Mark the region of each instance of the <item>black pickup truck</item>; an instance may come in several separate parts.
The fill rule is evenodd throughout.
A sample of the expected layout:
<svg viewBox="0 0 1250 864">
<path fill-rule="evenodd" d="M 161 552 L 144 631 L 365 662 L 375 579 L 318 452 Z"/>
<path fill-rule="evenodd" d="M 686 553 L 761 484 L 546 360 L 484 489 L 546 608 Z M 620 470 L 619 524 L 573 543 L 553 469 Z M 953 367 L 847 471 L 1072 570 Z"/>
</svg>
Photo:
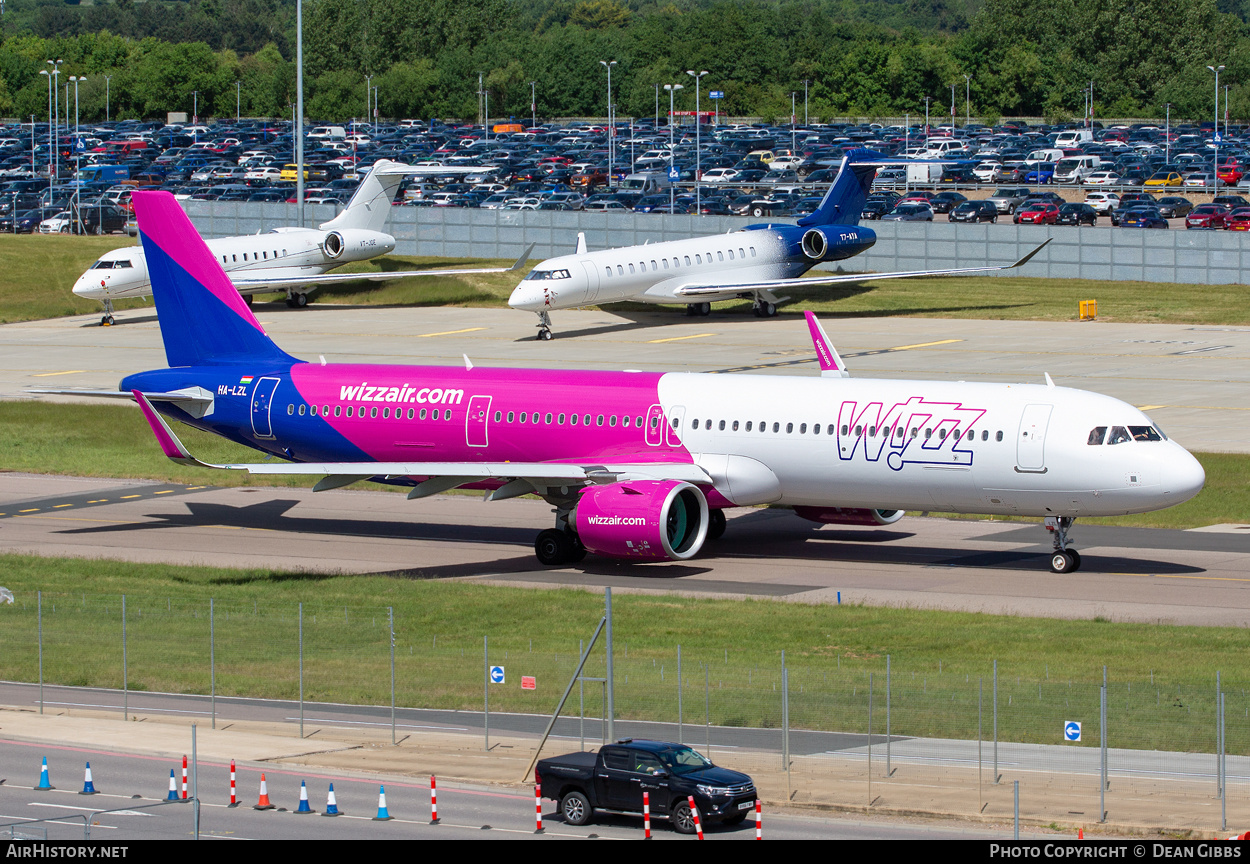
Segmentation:
<svg viewBox="0 0 1250 864">
<path fill-rule="evenodd" d="M 559 802 L 560 813 L 568 825 L 584 825 L 590 821 L 595 811 L 641 815 L 643 811 L 643 792 L 649 793 L 650 813 L 655 818 L 668 819 L 678 833 L 692 833 L 697 829 L 687 800 L 693 796 L 702 823 L 740 824 L 754 808 L 757 795 L 751 776 L 716 766 L 689 746 L 651 740 L 624 739 L 594 752 L 580 752 L 538 761 L 535 779 L 541 786 L 542 796 Z"/>
</svg>

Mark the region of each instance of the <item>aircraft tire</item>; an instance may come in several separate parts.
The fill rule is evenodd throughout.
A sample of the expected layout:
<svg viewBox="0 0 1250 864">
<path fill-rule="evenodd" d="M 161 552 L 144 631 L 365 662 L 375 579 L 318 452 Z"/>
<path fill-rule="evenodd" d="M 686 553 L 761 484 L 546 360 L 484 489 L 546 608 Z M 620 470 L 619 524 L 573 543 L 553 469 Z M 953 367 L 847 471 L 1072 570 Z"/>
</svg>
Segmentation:
<svg viewBox="0 0 1250 864">
<path fill-rule="evenodd" d="M 553 333 L 549 330 L 543 329 L 538 331 L 537 340 L 540 341 L 550 341 L 553 337 Z"/>
<path fill-rule="evenodd" d="M 707 540 L 714 540 L 718 539 L 724 535 L 726 528 L 727 520 L 723 510 L 719 509 L 709 509 L 709 521 L 707 533 Z"/>
<path fill-rule="evenodd" d="M 536 556 L 541 563 L 547 566 L 560 566 L 570 561 L 574 554 L 574 544 L 566 532 L 556 529 L 546 529 L 538 534 L 535 543 L 535 550 Z"/>
<path fill-rule="evenodd" d="M 297 293 L 293 295 L 293 305 L 297 308 L 303 308 L 307 306 L 308 300 L 307 295 L 303 293 Z"/>
<path fill-rule="evenodd" d="M 703 303 L 697 304 L 698 315 L 702 317 L 710 316 L 711 310 L 711 302 L 705 302 Z"/>
<path fill-rule="evenodd" d="M 1076 569 L 1076 560 L 1071 552 L 1064 550 L 1053 553 L 1050 562 L 1050 568 L 1052 572 L 1061 574 L 1071 572 Z"/>
<path fill-rule="evenodd" d="M 777 304 L 769 302 L 764 305 L 764 317 L 775 317 L 778 313 Z"/>
</svg>

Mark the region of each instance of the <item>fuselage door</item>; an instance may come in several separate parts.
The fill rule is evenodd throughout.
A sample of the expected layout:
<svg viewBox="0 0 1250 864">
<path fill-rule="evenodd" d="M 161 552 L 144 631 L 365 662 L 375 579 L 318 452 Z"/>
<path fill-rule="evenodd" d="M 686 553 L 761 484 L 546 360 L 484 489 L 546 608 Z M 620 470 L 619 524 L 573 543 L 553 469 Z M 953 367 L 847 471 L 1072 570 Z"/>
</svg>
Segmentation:
<svg viewBox="0 0 1250 864">
<path fill-rule="evenodd" d="M 666 428 L 666 442 L 669 447 L 681 447 L 682 445 L 680 434 L 681 427 L 684 420 L 684 406 L 674 406 L 669 412 L 669 419 Z"/>
<path fill-rule="evenodd" d="M 492 396 L 473 396 L 470 400 L 466 417 L 466 444 L 470 447 L 488 447 L 488 422 Z"/>
<path fill-rule="evenodd" d="M 1017 442 L 1017 466 L 1020 471 L 1040 472 L 1045 470 L 1044 447 L 1046 431 L 1053 406 L 1046 404 L 1032 404 L 1025 407 L 1020 424 Z"/>
<path fill-rule="evenodd" d="M 585 275 L 586 283 L 586 292 L 585 297 L 587 301 L 593 301 L 597 296 L 600 284 L 598 271 L 593 261 L 584 259 L 579 262 Z"/>
<path fill-rule="evenodd" d="M 273 438 L 271 419 L 272 398 L 281 379 L 274 377 L 262 377 L 256 382 L 253 392 L 251 410 L 251 418 L 253 433 L 259 438 Z"/>
<path fill-rule="evenodd" d="M 654 404 L 649 407 L 646 421 L 645 434 L 646 445 L 654 447 L 662 445 L 664 439 L 664 429 L 665 419 L 662 405 Z"/>
</svg>

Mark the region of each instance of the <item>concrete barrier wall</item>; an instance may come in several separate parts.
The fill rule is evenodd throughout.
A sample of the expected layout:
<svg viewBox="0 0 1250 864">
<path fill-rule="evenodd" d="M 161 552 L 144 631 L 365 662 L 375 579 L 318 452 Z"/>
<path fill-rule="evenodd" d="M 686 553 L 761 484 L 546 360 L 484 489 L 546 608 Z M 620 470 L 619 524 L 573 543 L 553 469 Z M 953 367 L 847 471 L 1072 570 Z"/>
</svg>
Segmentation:
<svg viewBox="0 0 1250 864">
<path fill-rule="evenodd" d="M 1216 284 L 1250 283 L 1250 235 L 1241 232 L 1064 227 L 1002 224 L 956 225 L 945 223 L 867 223 L 879 236 L 875 247 L 842 265 L 846 271 L 899 271 L 1000 265 L 1018 260 L 1050 236 L 1054 241 L 1027 265 L 1007 275 L 1030 277 Z M 539 260 L 572 252 L 578 232 L 585 232 L 591 250 L 723 233 L 763 221 L 756 218 L 637 214 L 394 207 L 387 229 L 397 240 L 396 254 L 457 258 L 514 259 L 530 243 L 536 244 L 530 260 Z M 295 207 L 283 204 L 189 201 L 184 204 L 193 222 L 205 237 L 252 234 L 296 223 Z M 305 224 L 313 226 L 333 218 L 337 209 L 329 205 L 308 206 Z"/>
</svg>

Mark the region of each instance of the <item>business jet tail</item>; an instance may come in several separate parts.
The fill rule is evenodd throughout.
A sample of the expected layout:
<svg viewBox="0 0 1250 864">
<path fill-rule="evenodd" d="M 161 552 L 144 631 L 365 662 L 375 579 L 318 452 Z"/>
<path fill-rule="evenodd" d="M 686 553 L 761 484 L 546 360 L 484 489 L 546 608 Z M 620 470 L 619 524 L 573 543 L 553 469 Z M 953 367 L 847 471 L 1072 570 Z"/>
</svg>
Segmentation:
<svg viewBox="0 0 1250 864">
<path fill-rule="evenodd" d="M 829 225 L 857 225 L 874 178 L 882 160 L 887 158 L 883 154 L 865 149 L 856 149 L 848 152 L 844 157 L 838 173 L 818 208 L 812 213 L 798 220 L 797 224 L 801 227 Z"/>
<path fill-rule="evenodd" d="M 318 226 L 323 230 L 362 229 L 379 232 L 384 229 L 396 191 L 405 176 L 395 170 L 408 167 L 386 160 L 378 160 L 357 188 L 345 209 L 333 219 Z"/>
</svg>

